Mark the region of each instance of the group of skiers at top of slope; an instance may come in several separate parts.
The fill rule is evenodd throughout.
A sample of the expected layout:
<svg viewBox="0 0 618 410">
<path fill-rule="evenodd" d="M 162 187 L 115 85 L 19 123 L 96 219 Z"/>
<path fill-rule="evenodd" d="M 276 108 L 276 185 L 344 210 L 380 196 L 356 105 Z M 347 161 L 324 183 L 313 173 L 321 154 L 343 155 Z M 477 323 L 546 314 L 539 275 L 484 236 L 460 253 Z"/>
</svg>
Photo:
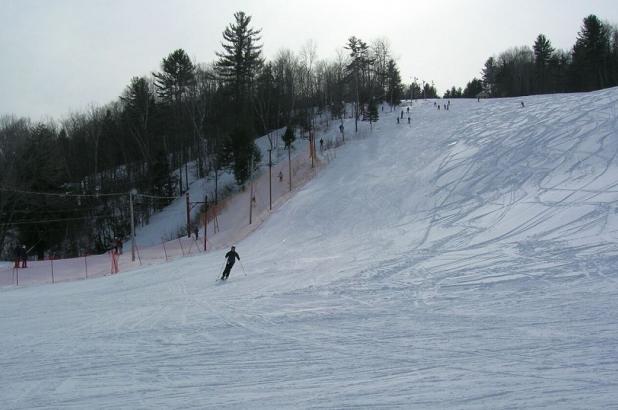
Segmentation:
<svg viewBox="0 0 618 410">
<path fill-rule="evenodd" d="M 444 104 L 443 105 L 444 110 L 446 111 L 450 110 L 450 100 L 448 100 L 448 102 Z M 437 104 L 434 100 L 434 107 L 438 106 L 437 107 L 437 109 L 440 110 L 441 106 L 438 102 Z"/>
<path fill-rule="evenodd" d="M 410 108 L 409 105 L 406 109 L 407 115 L 407 120 L 408 124 L 411 124 Z M 400 116 L 397 116 L 396 121 L 397 119 L 397 124 L 400 124 L 400 119 L 403 119 L 404 115 L 404 111 L 402 108 Z"/>
<path fill-rule="evenodd" d="M 438 108 L 436 109 L 440 110 L 442 106 L 445 111 L 451 110 L 450 109 L 450 107 L 451 103 L 449 99 L 446 103 L 440 104 L 435 101 L 433 102 L 433 106 Z M 410 108 L 409 106 L 406 108 L 406 112 L 408 116 L 408 123 L 410 123 Z M 400 119 L 403 119 L 404 115 L 404 110 L 401 110 L 400 117 L 397 117 L 397 122 L 398 124 Z"/>
</svg>

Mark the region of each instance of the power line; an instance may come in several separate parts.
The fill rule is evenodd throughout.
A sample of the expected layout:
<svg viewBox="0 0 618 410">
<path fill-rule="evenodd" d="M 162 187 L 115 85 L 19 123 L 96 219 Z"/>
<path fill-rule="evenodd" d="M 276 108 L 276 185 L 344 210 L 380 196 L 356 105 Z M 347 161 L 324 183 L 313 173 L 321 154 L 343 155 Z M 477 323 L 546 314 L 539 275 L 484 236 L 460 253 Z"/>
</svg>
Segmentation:
<svg viewBox="0 0 618 410">
<path fill-rule="evenodd" d="M 156 199 L 178 199 L 183 197 L 181 196 L 170 197 L 162 196 L 157 196 L 145 194 L 141 194 L 139 193 L 134 196 L 139 196 L 147 198 Z"/>
<path fill-rule="evenodd" d="M 0 191 L 23 194 L 32 195 L 40 195 L 47 196 L 79 198 L 93 198 L 113 196 L 122 196 L 129 195 L 129 192 L 117 193 L 110 193 L 88 194 L 75 194 L 67 192 L 63 193 L 45 192 L 41 192 L 22 190 L 14 188 L 0 187 Z M 138 193 L 134 196 L 139 196 L 147 198 L 156 199 L 178 199 L 183 197 L 181 196 L 160 196 Z"/>
<path fill-rule="evenodd" d="M 51 208 L 47 206 L 40 206 L 34 209 L 22 209 L 7 211 L 0 211 L 0 216 L 10 216 L 14 214 L 38 214 L 43 213 L 47 214 L 52 213 L 69 213 L 73 212 L 77 213 L 91 211 L 101 210 L 101 206 L 90 207 L 64 208 Z M 124 209 L 122 208 L 115 208 L 118 209 Z"/>
<path fill-rule="evenodd" d="M 115 217 L 118 215 L 109 214 L 104 215 L 97 215 L 84 217 L 66 218 L 51 219 L 32 221 L 20 221 L 16 222 L 0 223 L 0 226 L 12 226 L 19 225 L 38 224 L 56 222 L 60 222 L 80 220 L 84 220 L 105 217 Z"/>
<path fill-rule="evenodd" d="M 119 218 L 128 218 L 128 215 L 126 215 L 115 213 L 111 213 L 109 214 L 103 214 L 86 216 L 82 217 L 60 218 L 49 219 L 32 221 L 22 221 L 24 220 L 13 222 L 0 222 L 0 226 L 7 226 L 22 225 L 42 223 L 60 222 L 69 221 L 81 220 L 85 220 L 108 217 Z M 185 210 L 180 210 L 176 211 L 167 211 L 166 215 L 170 215 L 185 214 Z M 56 213 L 56 209 L 55 211 L 47 211 L 31 212 L 32 214 L 51 213 Z M 25 213 L 28 211 L 21 211 Z M 155 215 L 154 213 L 151 217 Z"/>
<path fill-rule="evenodd" d="M 109 196 L 122 196 L 129 195 L 129 192 L 123 193 L 111 193 L 89 194 L 74 194 L 66 192 L 67 193 L 37 192 L 4 187 L 0 187 L 0 191 L 20 194 L 33 195 L 51 196 L 60 197 L 82 198 L 95 197 L 95 198 Z"/>
</svg>

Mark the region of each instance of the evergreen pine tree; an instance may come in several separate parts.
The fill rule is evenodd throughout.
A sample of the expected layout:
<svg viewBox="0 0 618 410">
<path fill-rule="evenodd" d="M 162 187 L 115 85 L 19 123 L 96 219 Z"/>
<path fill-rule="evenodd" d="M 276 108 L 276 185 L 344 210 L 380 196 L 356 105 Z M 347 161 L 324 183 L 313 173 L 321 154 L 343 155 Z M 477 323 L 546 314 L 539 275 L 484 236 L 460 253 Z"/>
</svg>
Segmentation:
<svg viewBox="0 0 618 410">
<path fill-rule="evenodd" d="M 371 60 L 369 57 L 369 48 L 367 44 L 354 36 L 353 36 L 348 39 L 348 43 L 344 48 L 350 51 L 350 63 L 346 66 L 346 70 L 348 81 L 351 81 L 353 85 L 353 91 L 355 103 L 355 131 L 358 132 L 358 119 L 360 114 L 361 104 L 367 100 L 361 97 L 361 77 L 367 76 L 371 64 Z"/>
<path fill-rule="evenodd" d="M 386 95 L 387 101 L 393 106 L 399 104 L 403 95 L 403 89 L 401 81 L 400 73 L 394 60 L 390 59 L 387 66 L 387 87 L 388 87 Z"/>
<path fill-rule="evenodd" d="M 594 15 L 590 15 L 584 19 L 582 28 L 578 35 L 573 51 L 573 66 L 575 77 L 575 86 L 580 91 L 589 91 L 603 88 L 608 85 L 609 73 L 608 74 L 610 52 L 609 29 Z"/>
<path fill-rule="evenodd" d="M 296 138 L 295 139 L 295 134 L 293 128 L 289 125 L 286 129 L 285 133 L 283 134 L 282 139 L 285 145 L 285 148 L 288 149 L 293 148 L 293 144 Z"/>
<path fill-rule="evenodd" d="M 148 80 L 144 77 L 133 77 L 128 87 L 120 98 L 124 105 L 124 124 L 127 129 L 147 166 L 152 161 L 154 145 L 150 131 L 150 120 L 154 105 L 154 97 Z"/>
<path fill-rule="evenodd" d="M 195 81 L 195 67 L 190 58 L 183 49 L 177 49 L 166 58 L 163 59 L 161 64 L 162 72 L 152 74 L 155 79 L 154 83 L 158 94 L 162 100 L 171 104 L 177 104 L 181 103 L 183 98 L 188 92 L 190 87 Z"/>
<path fill-rule="evenodd" d="M 478 94 L 482 92 L 483 88 L 482 81 L 476 78 L 472 78 L 474 79 L 467 83 L 466 87 L 463 92 L 463 97 L 466 98 L 476 98 Z"/>
<path fill-rule="evenodd" d="M 543 34 L 539 34 L 533 46 L 534 56 L 534 66 L 536 85 L 535 90 L 539 93 L 545 93 L 548 89 L 548 74 L 549 64 L 551 57 L 554 52 L 554 48 L 552 47 L 550 42 Z"/>
<path fill-rule="evenodd" d="M 254 140 L 252 133 L 242 126 L 238 126 L 230 133 L 230 137 L 224 142 L 226 145 L 224 149 L 227 153 L 227 157 L 232 161 L 234 174 L 237 184 L 242 185 L 247 181 L 251 173 L 251 162 L 256 168 L 261 159 L 261 154 Z"/>
<path fill-rule="evenodd" d="M 486 93 L 490 96 L 495 96 L 496 82 L 496 76 L 498 69 L 497 64 L 494 57 L 490 57 L 486 61 L 482 70 L 482 76 L 483 86 Z"/>
<path fill-rule="evenodd" d="M 261 55 L 262 46 L 257 43 L 262 39 L 259 35 L 261 31 L 249 27 L 252 18 L 240 10 L 234 14 L 235 23 L 230 23 L 223 33 L 223 52 L 217 52 L 218 60 L 215 66 L 216 72 L 221 78 L 232 90 L 234 102 L 233 107 L 238 115 L 249 115 L 249 104 L 252 82 L 263 62 Z"/>
<path fill-rule="evenodd" d="M 187 98 L 191 88 L 195 83 L 195 67 L 183 49 L 177 49 L 166 58 L 163 59 L 161 66 L 163 72 L 157 73 L 153 73 L 155 88 L 165 107 L 168 111 L 172 120 L 167 122 L 167 133 L 173 138 L 173 147 L 174 159 L 180 159 L 173 162 L 179 165 L 180 175 L 179 182 L 180 194 L 183 194 L 183 163 L 187 161 L 185 157 L 185 150 L 190 144 L 190 139 L 189 122 L 182 119 L 186 117 L 187 110 L 183 107 Z"/>
</svg>

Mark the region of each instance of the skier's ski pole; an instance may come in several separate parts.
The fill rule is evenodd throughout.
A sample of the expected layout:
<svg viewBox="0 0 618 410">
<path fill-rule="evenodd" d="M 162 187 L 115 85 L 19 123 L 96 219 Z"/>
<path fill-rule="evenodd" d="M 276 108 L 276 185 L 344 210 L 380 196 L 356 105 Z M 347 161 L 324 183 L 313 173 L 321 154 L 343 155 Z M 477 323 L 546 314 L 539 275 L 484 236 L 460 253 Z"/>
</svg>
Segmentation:
<svg viewBox="0 0 618 410">
<path fill-rule="evenodd" d="M 245 276 L 247 276 L 246 272 L 243 265 L 241 261 L 239 260 L 241 267 Z"/>
<path fill-rule="evenodd" d="M 222 273 L 222 270 L 225 263 L 225 259 L 220 267 L 219 272 L 217 277 L 217 281 L 219 280 Z"/>
</svg>

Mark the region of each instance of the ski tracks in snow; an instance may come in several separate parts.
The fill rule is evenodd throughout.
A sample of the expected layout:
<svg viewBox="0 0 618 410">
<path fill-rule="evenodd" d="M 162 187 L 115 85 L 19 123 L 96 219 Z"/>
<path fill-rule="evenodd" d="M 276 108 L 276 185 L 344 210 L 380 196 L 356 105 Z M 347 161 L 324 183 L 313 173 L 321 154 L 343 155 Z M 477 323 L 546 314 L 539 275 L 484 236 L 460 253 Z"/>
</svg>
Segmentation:
<svg viewBox="0 0 618 410">
<path fill-rule="evenodd" d="M 97 280 L 3 291 L 0 295 L 0 343 L 8 348 L 0 352 L 0 394 L 9 408 L 405 408 L 605 408 L 616 403 L 618 324 L 616 317 L 618 204 L 616 118 L 617 89 L 588 94 L 528 97 L 522 109 L 518 99 L 488 100 L 452 100 L 451 110 L 438 112 L 430 102 L 415 101 L 411 107 L 412 126 L 395 123 L 395 113 L 384 113 L 374 130 L 357 139 L 346 133 L 346 145 L 338 149 L 337 157 L 246 239 L 236 244 L 244 265 L 235 267 L 227 283 L 215 284 L 224 253 L 214 252 Z M 346 130 L 354 129 L 351 120 L 346 120 Z"/>
</svg>

